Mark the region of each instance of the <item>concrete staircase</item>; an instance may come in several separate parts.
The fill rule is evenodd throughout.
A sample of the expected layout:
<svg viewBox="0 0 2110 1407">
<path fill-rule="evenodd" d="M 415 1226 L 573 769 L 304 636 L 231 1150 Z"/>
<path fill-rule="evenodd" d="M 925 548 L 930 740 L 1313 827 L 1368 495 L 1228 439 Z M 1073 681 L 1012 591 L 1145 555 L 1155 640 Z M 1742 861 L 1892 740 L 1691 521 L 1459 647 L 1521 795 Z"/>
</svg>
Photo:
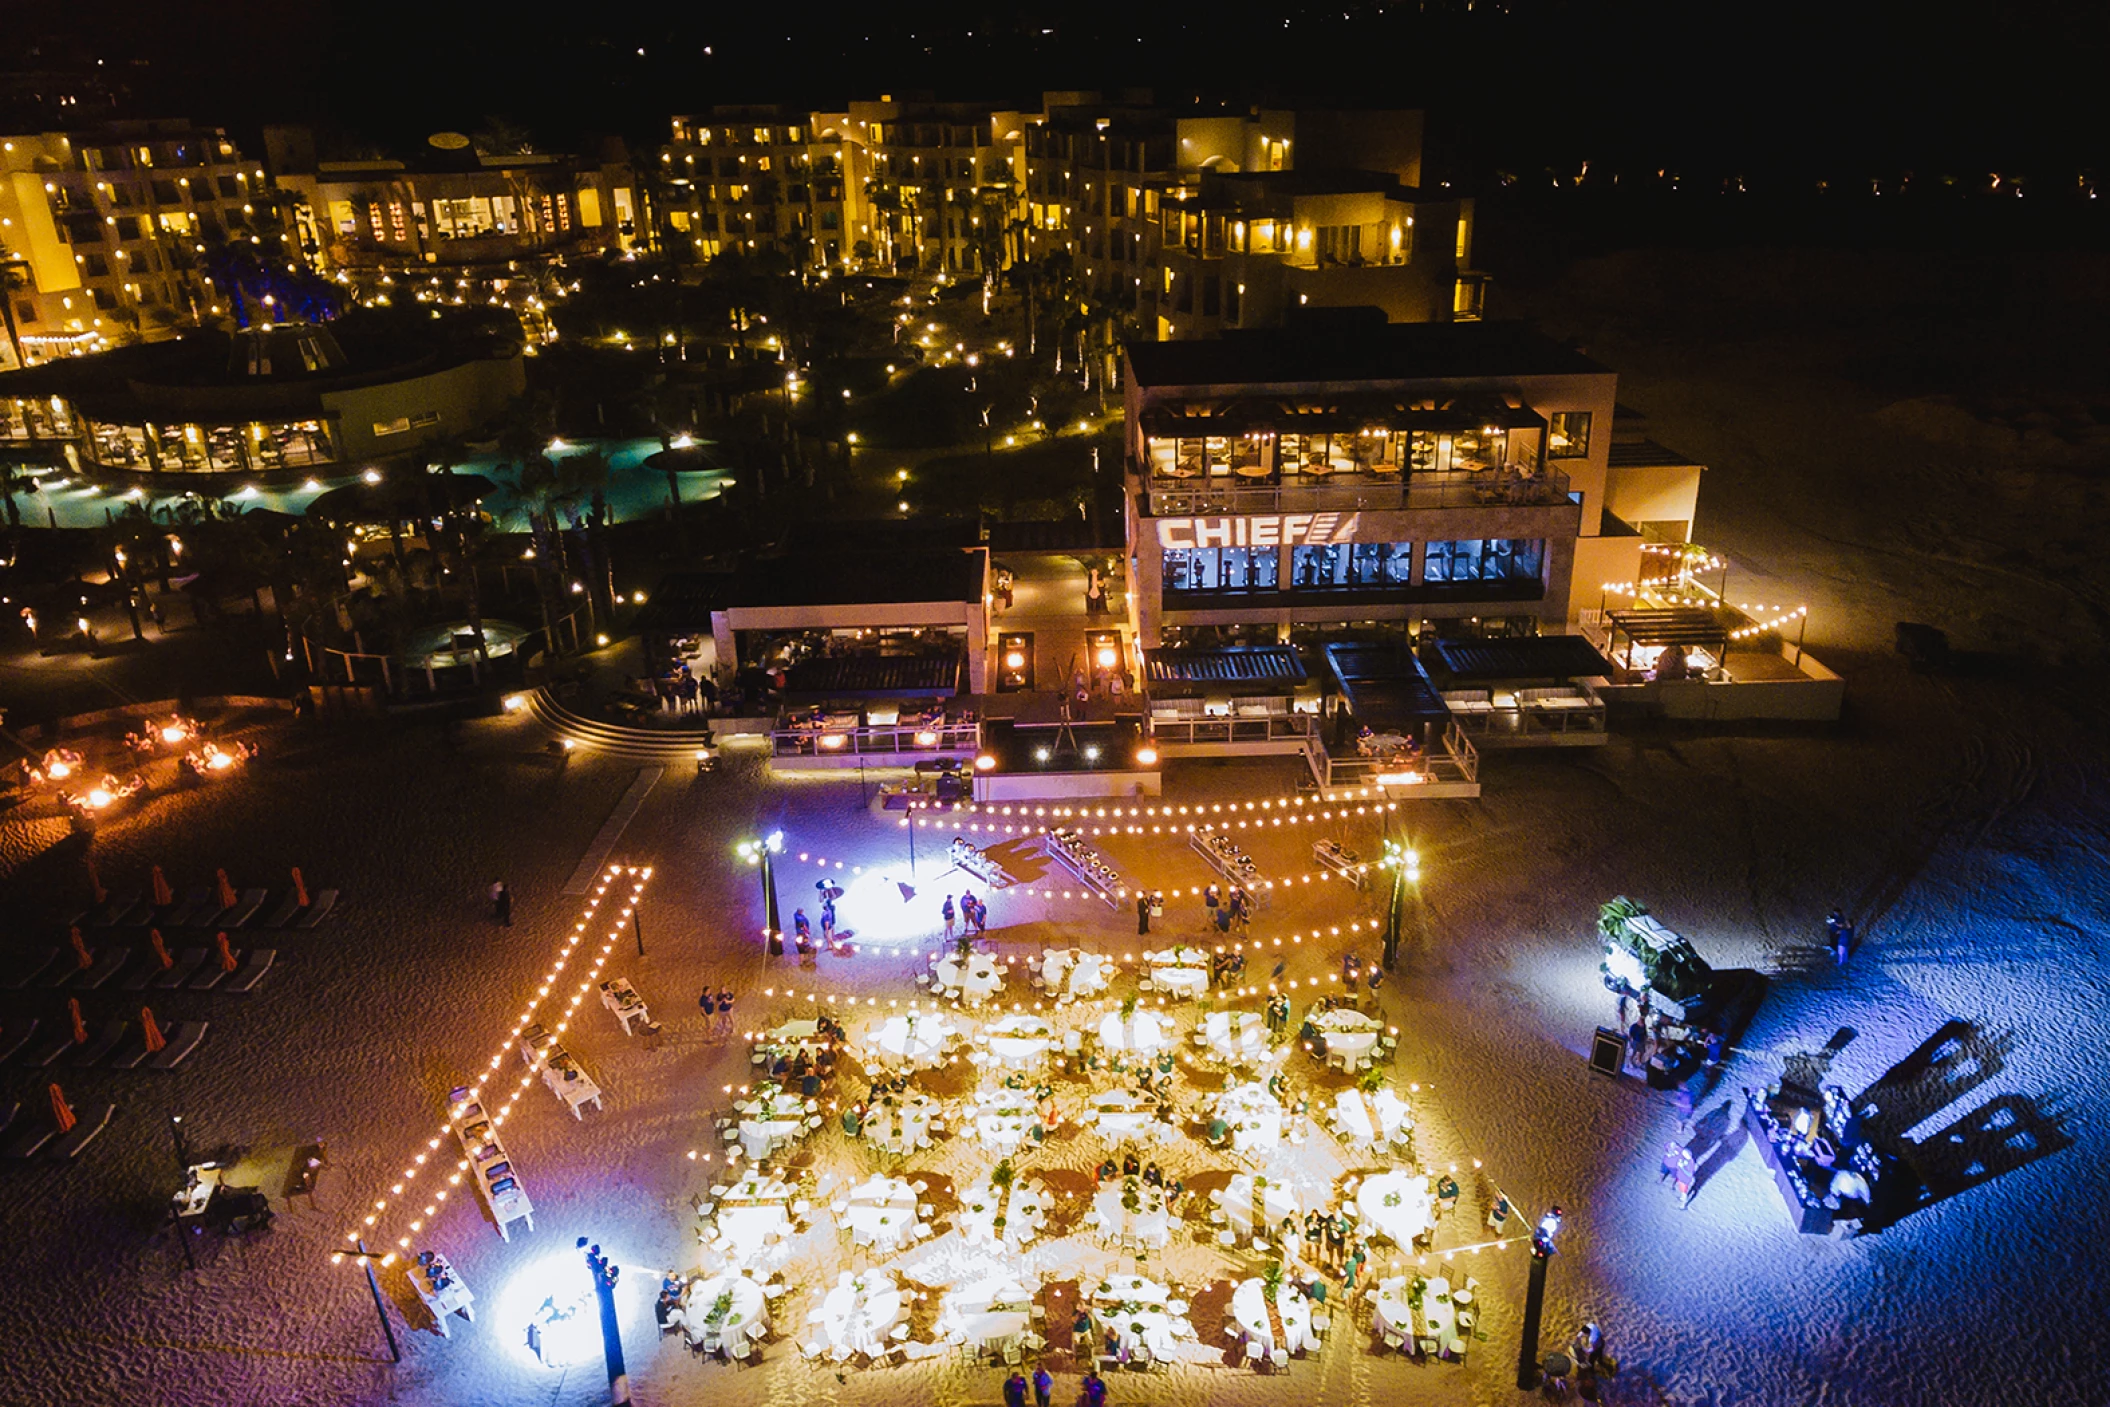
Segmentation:
<svg viewBox="0 0 2110 1407">
<path fill-rule="evenodd" d="M 666 763 L 692 761 L 701 742 L 702 728 L 678 730 L 631 727 L 585 718 L 564 708 L 545 687 L 534 690 L 529 696 L 525 711 L 559 738 L 569 740 L 582 749 L 590 749 L 625 759 Z"/>
</svg>

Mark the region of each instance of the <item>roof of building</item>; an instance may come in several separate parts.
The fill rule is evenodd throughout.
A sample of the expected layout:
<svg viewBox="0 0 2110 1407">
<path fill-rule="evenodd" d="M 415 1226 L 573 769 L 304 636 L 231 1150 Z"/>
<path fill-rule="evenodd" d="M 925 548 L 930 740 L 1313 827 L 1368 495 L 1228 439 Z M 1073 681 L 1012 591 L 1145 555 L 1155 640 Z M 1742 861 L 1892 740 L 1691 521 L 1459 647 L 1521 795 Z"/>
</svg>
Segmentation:
<svg viewBox="0 0 2110 1407">
<path fill-rule="evenodd" d="M 1696 466 L 1697 460 L 1649 439 L 1623 440 L 1615 438 L 1609 446 L 1608 463 L 1611 468 L 1667 466 Z"/>
<path fill-rule="evenodd" d="M 1518 322 L 1390 324 L 1328 328 L 1322 336 L 1290 329 L 1230 332 L 1215 340 L 1128 343 L 1124 351 L 1139 387 L 1371 382 L 1608 373 L 1608 369 L 1574 349 Z"/>
<path fill-rule="evenodd" d="M 959 691 L 964 663 L 964 650 L 942 655 L 854 655 L 808 659 L 793 666 L 787 675 L 786 696 L 796 700 L 857 697 L 880 698 L 919 696 L 949 696 Z"/>
<path fill-rule="evenodd" d="M 1441 721 L 1449 718 L 1449 707 L 1409 648 L 1399 643 L 1339 643 L 1324 647 L 1328 667 L 1358 722 L 1373 729 L 1404 727 L 1426 721 Z"/>
<path fill-rule="evenodd" d="M 1236 688 L 1262 686 L 1281 691 L 1305 683 L 1308 676 L 1297 650 L 1291 645 L 1217 648 L 1163 648 L 1145 651 L 1145 680 L 1154 692 L 1162 692 L 1167 685 L 1175 688 L 1214 685 Z"/>
<path fill-rule="evenodd" d="M 823 557 L 805 552 L 754 558 L 729 571 L 676 573 L 664 577 L 636 618 L 640 630 L 708 630 L 712 612 L 744 608 L 848 606 L 943 602 L 979 602 L 983 595 L 986 557 L 983 550 L 929 549 L 880 552 L 830 552 Z"/>
<path fill-rule="evenodd" d="M 1610 674 L 1611 666 L 1587 640 L 1574 634 L 1511 638 L 1469 639 L 1438 639 L 1425 648 L 1434 656 L 1440 672 L 1456 680 L 1507 680 L 1591 678 Z"/>
<path fill-rule="evenodd" d="M 1740 613 L 1731 611 L 1720 613 L 1700 606 L 1614 610 L 1606 612 L 1605 620 L 1616 631 L 1626 635 L 1632 643 L 1641 646 L 1672 645 L 1723 645 L 1744 619 Z"/>
</svg>

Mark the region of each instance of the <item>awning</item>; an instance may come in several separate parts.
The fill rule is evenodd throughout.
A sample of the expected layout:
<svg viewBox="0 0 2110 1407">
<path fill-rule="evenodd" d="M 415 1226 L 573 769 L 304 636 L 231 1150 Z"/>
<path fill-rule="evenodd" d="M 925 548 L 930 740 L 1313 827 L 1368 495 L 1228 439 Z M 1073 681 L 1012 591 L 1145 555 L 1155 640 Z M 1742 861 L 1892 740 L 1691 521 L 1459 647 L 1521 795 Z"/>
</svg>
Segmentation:
<svg viewBox="0 0 2110 1407">
<path fill-rule="evenodd" d="M 950 697 L 959 691 L 963 657 L 956 655 L 845 656 L 808 659 L 792 667 L 787 676 L 786 698 L 793 701 L 864 698 Z"/>
<path fill-rule="evenodd" d="M 1726 644 L 1734 625 L 1713 610 L 1697 607 L 1671 607 L 1666 608 L 1613 610 L 1606 613 L 1605 620 L 1610 629 L 1626 636 L 1633 644 L 1641 646 L 1697 646 Z"/>
<path fill-rule="evenodd" d="M 1584 637 L 1574 635 L 1549 635 L 1513 638 L 1438 639 L 1423 649 L 1433 657 L 1438 673 L 1456 681 L 1511 681 L 1541 679 L 1566 680 L 1610 675 L 1612 667 Z"/>
<path fill-rule="evenodd" d="M 1414 655 L 1404 644 L 1349 644 L 1328 644 L 1325 649 L 1328 668 L 1358 722 L 1377 731 L 1398 730 L 1423 722 L 1442 722 L 1450 719 L 1450 710 Z"/>
<path fill-rule="evenodd" d="M 1308 677 L 1296 648 L 1286 645 L 1210 649 L 1196 648 L 1166 648 L 1144 651 L 1144 678 L 1147 689 L 1157 698 L 1196 697 L 1205 692 L 1244 694 L 1286 693 L 1305 683 Z"/>
</svg>

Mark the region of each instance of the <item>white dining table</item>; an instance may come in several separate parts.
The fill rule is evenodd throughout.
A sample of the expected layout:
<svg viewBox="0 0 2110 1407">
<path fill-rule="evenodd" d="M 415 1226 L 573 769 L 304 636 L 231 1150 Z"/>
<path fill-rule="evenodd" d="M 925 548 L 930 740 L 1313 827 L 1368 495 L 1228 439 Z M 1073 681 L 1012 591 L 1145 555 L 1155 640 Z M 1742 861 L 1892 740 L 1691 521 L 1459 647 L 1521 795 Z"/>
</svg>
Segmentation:
<svg viewBox="0 0 2110 1407">
<path fill-rule="evenodd" d="M 866 1044 L 882 1064 L 924 1066 L 936 1063 L 956 1030 L 951 1020 L 933 1011 L 929 1014 L 893 1015 L 876 1024 L 868 1033 Z"/>
<path fill-rule="evenodd" d="M 1227 1088 L 1217 1098 L 1215 1113 L 1229 1124 L 1234 1147 L 1240 1152 L 1274 1148 L 1280 1144 L 1282 1129 L 1282 1110 L 1274 1097 L 1260 1083 L 1248 1083 Z"/>
<path fill-rule="evenodd" d="M 1364 1180 L 1355 1190 L 1353 1201 L 1362 1224 L 1403 1247 L 1434 1226 L 1434 1199 L 1426 1177 L 1395 1170 L 1374 1175 Z"/>
<path fill-rule="evenodd" d="M 1146 1129 L 1155 1119 L 1155 1106 L 1137 1093 L 1124 1089 L 1115 1089 L 1102 1092 L 1091 1097 L 1087 1107 L 1087 1116 L 1092 1119 L 1102 1134 L 1113 1136 L 1137 1134 Z"/>
<path fill-rule="evenodd" d="M 1452 1302 L 1450 1286 L 1446 1278 L 1434 1277 L 1424 1280 L 1421 1306 L 1417 1312 L 1411 1301 L 1412 1277 L 1387 1278 L 1378 1284 L 1373 1313 L 1375 1324 L 1381 1331 L 1394 1333 L 1408 1340 L 1433 1339 L 1439 1348 L 1457 1335 L 1456 1305 Z"/>
<path fill-rule="evenodd" d="M 980 1347 L 992 1344 L 1008 1344 L 1024 1333 L 1030 1321 L 1030 1308 L 1033 1292 L 1014 1276 L 997 1276 L 974 1282 L 948 1293 L 940 1320 L 940 1328 L 958 1331 L 967 1343 Z"/>
<path fill-rule="evenodd" d="M 1043 954 L 1042 978 L 1046 990 L 1059 995 L 1065 992 L 1074 997 L 1091 997 L 1105 990 L 1114 972 L 1114 963 L 1099 954 L 1063 949 L 1046 949 Z"/>
<path fill-rule="evenodd" d="M 1277 1348 L 1293 1353 L 1311 1345 L 1309 1304 L 1301 1293 L 1285 1282 L 1279 1287 L 1275 1303 L 1283 1325 L 1283 1342 L 1277 1343 L 1264 1297 L 1265 1283 L 1260 1277 L 1243 1281 L 1233 1292 L 1230 1310 L 1232 1319 L 1247 1337 L 1259 1343 L 1264 1351 L 1271 1352 Z"/>
<path fill-rule="evenodd" d="M 865 1115 L 862 1126 L 863 1136 L 876 1147 L 901 1156 L 930 1146 L 929 1124 L 943 1112 L 941 1103 L 927 1095 L 916 1093 L 889 1103 L 883 1100 L 871 1106 Z"/>
<path fill-rule="evenodd" d="M 1265 1055 L 1270 1047 L 1264 1016 L 1254 1012 L 1213 1011 L 1206 1014 L 1203 1024 L 1203 1033 L 1210 1050 L 1220 1058 L 1232 1063 L 1251 1062 Z"/>
<path fill-rule="evenodd" d="M 1052 1042 L 1052 1027 L 1044 1018 L 1029 1014 L 1013 1014 L 983 1028 L 990 1054 L 1007 1066 L 1021 1067 L 1035 1063 L 1045 1056 Z"/>
<path fill-rule="evenodd" d="M 761 1286 L 752 1279 L 736 1272 L 692 1282 L 683 1302 L 683 1332 L 689 1343 L 710 1348 L 722 1346 L 731 1357 L 745 1357 L 752 1343 L 768 1331 L 766 1302 Z M 729 1301 L 722 1314 L 713 1319 L 721 1297 Z"/>
<path fill-rule="evenodd" d="M 814 1102 L 795 1096 L 778 1094 L 771 1097 L 737 1102 L 735 1108 L 740 1115 L 739 1140 L 748 1157 L 758 1161 L 767 1157 L 779 1147 L 796 1140 L 806 1132 L 806 1121 L 813 1116 Z"/>
<path fill-rule="evenodd" d="M 1036 1238 L 1045 1224 L 1047 1201 L 1038 1187 L 1020 1180 L 1013 1183 L 1007 1204 L 999 1188 L 987 1181 L 977 1184 L 964 1194 L 956 1222 L 963 1238 L 971 1243 L 1022 1247 Z M 1000 1208 L 1004 1210 L 1005 1226 L 1000 1235 L 994 1224 Z"/>
<path fill-rule="evenodd" d="M 1269 1176 L 1259 1188 L 1261 1220 L 1256 1233 L 1271 1243 L 1277 1239 L 1279 1226 L 1284 1217 L 1300 1218 L 1303 1210 L 1301 1200 L 1287 1181 Z M 1239 1173 L 1217 1195 L 1218 1203 L 1225 1213 L 1228 1225 L 1241 1239 L 1250 1239 L 1256 1234 L 1255 1211 L 1256 1174 Z"/>
<path fill-rule="evenodd" d="M 1169 1241 L 1169 1217 L 1161 1191 L 1146 1184 L 1138 1186 L 1138 1211 L 1129 1211 L 1124 1204 L 1124 1188 L 1120 1182 L 1104 1184 L 1094 1195 L 1093 1206 L 1099 1218 L 1099 1229 L 1101 1237 L 1112 1242 L 1130 1238 L 1155 1248 L 1163 1248 Z"/>
<path fill-rule="evenodd" d="M 1154 1358 L 1167 1359 L 1173 1354 L 1175 1340 L 1192 1332 L 1183 1317 L 1170 1312 L 1170 1291 L 1162 1284 L 1135 1275 L 1114 1275 L 1101 1282 L 1107 1289 L 1094 1288 L 1092 1313 L 1102 1332 L 1111 1328 L 1122 1352 L 1133 1354 L 1139 1343 L 1148 1348 Z"/>
<path fill-rule="evenodd" d="M 1176 966 L 1172 967 L 1155 967 L 1151 969 L 1152 984 L 1161 992 L 1185 998 L 1193 998 L 1205 995 L 1209 989 L 1210 975 L 1207 967 Z"/>
<path fill-rule="evenodd" d="M 890 1249 L 898 1247 L 912 1236 L 917 1222 L 917 1195 L 909 1183 L 903 1179 L 880 1176 L 871 1179 L 849 1193 L 843 1220 L 859 1242 Z"/>
<path fill-rule="evenodd" d="M 976 1096 L 972 1116 L 976 1136 L 980 1141 L 1002 1150 L 1014 1148 L 1025 1138 L 1038 1116 L 1037 1108 L 1028 1092 L 997 1089 L 980 1091 Z"/>
<path fill-rule="evenodd" d="M 1337 1052 L 1352 1056 L 1361 1056 L 1373 1048 L 1382 1029 L 1381 1022 L 1360 1012 L 1344 1008 L 1337 1008 L 1314 1017 L 1312 1023 L 1324 1036 L 1329 1054 Z"/>
<path fill-rule="evenodd" d="M 940 957 L 932 965 L 934 986 L 945 991 L 959 991 L 969 1004 L 979 1004 L 1001 991 L 1004 984 L 1004 966 L 986 953 L 973 953 L 963 960 L 953 956 Z"/>
<path fill-rule="evenodd" d="M 877 1355 L 886 1347 L 888 1333 L 904 1316 L 905 1305 L 901 1290 L 894 1280 L 883 1272 L 869 1270 L 858 1276 L 845 1270 L 817 1308 L 809 1313 L 807 1323 L 817 1326 L 828 1343 L 854 1353 Z"/>
<path fill-rule="evenodd" d="M 749 1264 L 758 1259 L 772 1242 L 783 1236 L 790 1228 L 788 1206 L 794 1191 L 788 1184 L 773 1178 L 744 1178 L 732 1184 L 720 1198 L 712 1223 L 724 1241 L 727 1257 L 736 1264 Z"/>
<path fill-rule="evenodd" d="M 1382 1087 L 1372 1093 L 1352 1088 L 1337 1092 L 1335 1099 L 1337 1123 L 1342 1132 L 1353 1141 L 1367 1144 L 1390 1141 L 1413 1129 L 1409 1106 L 1388 1088 Z"/>
<path fill-rule="evenodd" d="M 1125 1021 L 1118 1012 L 1110 1013 L 1101 1021 L 1097 1031 L 1101 1042 L 1108 1050 L 1125 1051 L 1155 1051 L 1170 1043 L 1172 1026 L 1168 1019 L 1153 1012 L 1139 1009 Z"/>
</svg>

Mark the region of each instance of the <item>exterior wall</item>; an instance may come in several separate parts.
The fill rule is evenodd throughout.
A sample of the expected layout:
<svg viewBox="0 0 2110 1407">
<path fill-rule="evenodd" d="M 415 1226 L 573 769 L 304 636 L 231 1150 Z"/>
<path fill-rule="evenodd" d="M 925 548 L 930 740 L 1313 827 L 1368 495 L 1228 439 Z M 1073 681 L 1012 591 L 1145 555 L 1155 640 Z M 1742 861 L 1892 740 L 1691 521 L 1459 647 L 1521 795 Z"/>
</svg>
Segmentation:
<svg viewBox="0 0 2110 1407">
<path fill-rule="evenodd" d="M 336 422 L 345 459 L 353 461 L 396 454 L 432 442 L 465 436 L 489 425 L 510 401 L 526 393 L 524 360 L 518 357 L 480 360 L 407 380 L 322 394 L 325 412 Z M 404 428 L 381 434 L 378 428 L 404 422 Z"/>
<path fill-rule="evenodd" d="M 135 341 L 160 339 L 212 320 L 222 311 L 197 259 L 209 237 L 239 239 L 270 228 L 279 196 L 261 168 L 245 159 L 223 132 L 178 121 L 117 123 L 103 129 L 0 136 L 0 243 L 17 256 L 16 277 L 25 283 L 9 300 L 27 363 Z M 0 338 L 0 365 L 12 364 L 12 350 Z"/>
<path fill-rule="evenodd" d="M 1671 523 L 1684 525 L 1678 540 L 1690 540 L 1703 468 L 1696 465 L 1615 466 L 1608 470 L 1605 511 L 1633 526 L 1645 523 Z"/>
<path fill-rule="evenodd" d="M 864 189 L 864 147 L 847 136 L 848 115 L 815 113 L 777 107 L 719 107 L 706 114 L 673 119 L 673 141 L 657 155 L 663 183 L 662 239 L 702 261 L 729 252 L 780 250 L 792 256 L 796 267 L 818 271 L 855 262 L 857 242 L 871 239 Z"/>
<path fill-rule="evenodd" d="M 304 208 L 318 235 L 317 262 L 324 267 L 365 268 L 409 264 L 453 267 L 596 253 L 628 246 L 629 238 L 618 222 L 618 210 L 634 200 L 622 168 L 595 168 L 564 157 L 540 161 L 524 158 L 479 169 L 437 172 L 410 171 L 399 162 L 329 164 L 312 173 L 285 172 L 280 181 Z"/>
<path fill-rule="evenodd" d="M 1602 588 L 1604 583 L 1636 581 L 1641 577 L 1641 548 L 1645 539 L 1632 535 L 1584 537 L 1578 541 L 1570 597 L 1569 619 L 1572 624 L 1583 610 L 1600 610 L 1604 600 Z"/>
</svg>

